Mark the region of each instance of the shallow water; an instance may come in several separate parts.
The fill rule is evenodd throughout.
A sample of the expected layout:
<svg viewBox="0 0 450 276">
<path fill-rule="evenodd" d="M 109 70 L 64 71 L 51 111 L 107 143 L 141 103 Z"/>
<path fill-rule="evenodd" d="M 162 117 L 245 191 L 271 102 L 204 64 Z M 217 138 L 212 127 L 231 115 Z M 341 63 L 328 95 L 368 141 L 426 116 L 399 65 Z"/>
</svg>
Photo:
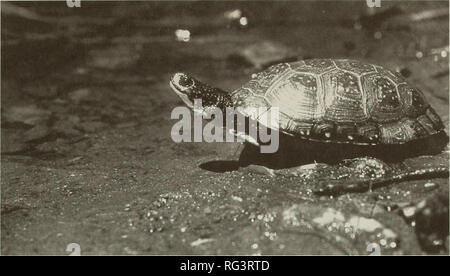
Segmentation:
<svg viewBox="0 0 450 276">
<path fill-rule="evenodd" d="M 2 131 L 1 135 L 2 205 L 2 254 L 65 254 L 67 243 L 79 243 L 83 254 L 367 254 L 368 243 L 379 243 L 383 254 L 448 253 L 448 177 L 434 176 L 374 187 L 355 193 L 345 190 L 341 196 L 316 195 L 315 191 L 324 184 L 335 183 L 347 187 L 355 179 L 343 177 L 339 159 L 369 154 L 364 150 L 345 150 L 328 149 L 336 154 L 334 160 L 320 159 L 317 151 L 308 146 L 310 156 L 297 165 L 307 165 L 295 175 L 283 174 L 268 177 L 267 172 L 238 167 L 245 147 L 237 143 L 174 143 L 170 137 L 172 108 L 184 105 L 167 84 L 173 72 L 186 71 L 206 82 L 230 91 L 245 83 L 252 74 L 274 63 L 307 58 L 352 58 L 374 63 L 398 71 L 421 90 L 443 120 L 448 134 L 448 14 L 438 14 L 433 18 L 419 19 L 422 10 L 448 10 L 448 1 L 418 2 L 395 4 L 384 1 L 381 9 L 368 9 L 364 2 L 285 2 L 275 3 L 211 2 L 159 2 L 97 3 L 82 2 L 82 8 L 68 8 L 64 2 L 46 3 L 13 3 L 41 15 L 36 19 L 27 19 L 13 7 L 2 3 Z M 406 160 L 412 169 L 422 164 L 432 167 L 448 165 L 448 148 L 419 152 L 423 147 L 413 146 L 405 151 L 417 153 L 386 162 L 390 165 Z M 294 160 L 281 154 L 281 162 Z"/>
</svg>

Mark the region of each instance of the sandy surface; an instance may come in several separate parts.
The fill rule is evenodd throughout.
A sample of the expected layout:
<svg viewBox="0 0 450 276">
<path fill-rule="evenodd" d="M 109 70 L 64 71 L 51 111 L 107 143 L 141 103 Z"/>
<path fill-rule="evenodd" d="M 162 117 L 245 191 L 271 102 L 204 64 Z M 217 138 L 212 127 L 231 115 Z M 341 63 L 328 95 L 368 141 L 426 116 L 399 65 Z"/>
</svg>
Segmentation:
<svg viewBox="0 0 450 276">
<path fill-rule="evenodd" d="M 448 254 L 448 178 L 441 177 L 402 182 L 359 193 L 345 193 L 337 197 L 319 196 L 313 193 L 319 183 L 314 174 L 321 167 L 310 165 L 298 176 L 280 175 L 272 177 L 235 166 L 244 146 L 238 143 L 174 143 L 170 136 L 172 125 L 171 110 L 183 103 L 167 85 L 173 72 L 185 71 L 226 90 L 235 89 L 247 81 L 251 75 L 272 62 L 305 58 L 335 57 L 360 59 L 400 71 L 413 84 L 420 89 L 448 126 L 448 50 L 442 55 L 441 47 L 448 46 L 448 15 L 413 22 L 410 16 L 424 10 L 448 10 L 448 2 L 402 4 L 395 8 L 387 2 L 371 17 L 363 1 L 350 3 L 261 3 L 255 4 L 214 2 L 210 4 L 180 3 L 84 3 L 81 8 L 67 8 L 64 2 L 21 5 L 40 15 L 37 20 L 24 18 L 2 3 L 1 162 L 1 253 L 5 255 L 26 254 L 48 254 L 67 255 L 66 248 L 69 243 L 78 243 L 83 254 L 368 254 L 367 245 L 373 242 L 381 246 L 381 254 Z M 225 17 L 223 12 L 241 9 L 248 22 L 246 26 Z M 429 164 L 448 164 L 448 151 L 427 158 Z M 178 29 L 190 30 L 190 42 L 177 41 L 174 33 Z M 422 159 L 413 156 L 412 162 L 417 165 Z"/>
</svg>

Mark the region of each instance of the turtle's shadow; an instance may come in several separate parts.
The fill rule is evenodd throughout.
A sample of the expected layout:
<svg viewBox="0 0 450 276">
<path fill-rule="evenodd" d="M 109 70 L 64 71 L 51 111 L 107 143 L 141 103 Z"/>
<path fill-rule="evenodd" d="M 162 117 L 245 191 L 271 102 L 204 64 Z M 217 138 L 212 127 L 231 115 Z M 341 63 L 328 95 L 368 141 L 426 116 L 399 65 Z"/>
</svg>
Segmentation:
<svg viewBox="0 0 450 276">
<path fill-rule="evenodd" d="M 200 168 L 210 171 L 220 173 L 237 170 L 241 167 L 245 167 L 249 165 L 258 165 L 273 169 L 279 169 L 295 167 L 316 162 L 330 164 L 330 165 L 338 163 L 344 159 L 368 156 L 376 158 L 388 163 L 395 163 L 400 162 L 405 159 L 423 155 L 433 155 L 442 152 L 445 147 L 449 142 L 449 138 L 444 131 L 433 136 L 401 145 L 359 146 L 355 145 L 312 142 L 313 141 L 302 140 L 285 135 L 280 135 L 279 151 L 270 154 L 266 153 L 260 153 L 260 148 L 250 144 L 246 143 L 241 153 L 238 161 L 224 160 L 214 161 L 210 161 L 200 164 Z"/>
</svg>

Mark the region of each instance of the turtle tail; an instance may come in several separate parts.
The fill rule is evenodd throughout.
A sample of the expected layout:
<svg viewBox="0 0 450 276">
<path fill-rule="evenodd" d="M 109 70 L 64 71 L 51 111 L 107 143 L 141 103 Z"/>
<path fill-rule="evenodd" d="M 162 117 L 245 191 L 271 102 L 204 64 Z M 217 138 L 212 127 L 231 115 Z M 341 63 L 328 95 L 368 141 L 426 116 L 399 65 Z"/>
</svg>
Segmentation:
<svg viewBox="0 0 450 276">
<path fill-rule="evenodd" d="M 400 182 L 407 181 L 422 179 L 441 178 L 449 178 L 449 167 L 439 167 L 437 168 L 430 168 L 409 172 L 399 174 L 375 179 L 365 180 L 342 184 L 343 182 L 329 183 L 313 192 L 317 195 L 336 196 L 349 193 L 361 193 Z"/>
<path fill-rule="evenodd" d="M 395 183 L 406 181 L 422 179 L 445 178 L 449 178 L 448 158 L 447 159 L 444 154 L 437 156 L 421 156 L 420 159 L 413 162 L 410 160 L 391 165 L 391 169 L 389 173 L 382 177 L 366 179 L 352 182 L 346 182 L 341 180 L 335 181 L 330 181 L 328 180 L 326 184 L 317 189 L 314 193 L 320 195 L 336 196 L 348 193 L 360 193 L 369 191 Z"/>
</svg>

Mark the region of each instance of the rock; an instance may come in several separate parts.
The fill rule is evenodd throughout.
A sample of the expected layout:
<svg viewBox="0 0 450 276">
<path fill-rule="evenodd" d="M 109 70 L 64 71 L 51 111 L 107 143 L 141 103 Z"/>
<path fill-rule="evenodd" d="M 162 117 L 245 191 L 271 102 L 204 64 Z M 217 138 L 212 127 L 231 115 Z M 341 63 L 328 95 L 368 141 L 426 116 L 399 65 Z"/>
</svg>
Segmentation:
<svg viewBox="0 0 450 276">
<path fill-rule="evenodd" d="M 34 85 L 32 86 L 26 87 L 24 88 L 24 92 L 33 97 L 37 98 L 46 99 L 50 99 L 56 97 L 58 93 L 57 88 L 57 86 L 53 85 Z"/>
<path fill-rule="evenodd" d="M 436 193 L 428 198 L 423 202 L 421 202 L 415 206 L 416 210 L 414 217 L 416 232 L 421 247 L 426 251 L 430 253 L 438 253 L 447 251 L 446 254 L 448 254 L 448 249 L 446 249 L 446 241 L 449 235 L 449 199 L 448 190 L 443 191 L 445 192 Z"/>
<path fill-rule="evenodd" d="M 72 146 L 71 145 L 66 143 L 65 139 L 59 138 L 54 141 L 51 141 L 40 144 L 36 146 L 36 150 L 43 152 L 55 152 L 61 154 L 65 153 L 71 150 Z"/>
<path fill-rule="evenodd" d="M 82 131 L 89 133 L 93 133 L 98 131 L 106 127 L 106 124 L 102 122 L 98 121 L 90 121 L 88 122 L 84 122 L 79 124 L 79 128 L 80 127 Z"/>
<path fill-rule="evenodd" d="M 71 100 L 75 103 L 78 104 L 82 101 L 89 97 L 89 96 L 91 93 L 91 91 L 89 89 L 85 88 L 81 89 L 79 89 L 72 92 L 68 95 Z"/>
<path fill-rule="evenodd" d="M 81 135 L 80 131 L 76 129 L 76 125 L 79 121 L 79 117 L 77 116 L 69 116 L 68 118 L 62 119 L 53 124 L 52 130 L 53 129 L 57 132 L 69 137 Z"/>
<path fill-rule="evenodd" d="M 251 164 L 246 167 L 241 169 L 242 170 L 247 170 L 252 173 L 260 174 L 269 176 L 273 176 L 275 175 L 274 170 L 266 167 L 252 164 Z"/>
<path fill-rule="evenodd" d="M 47 136 L 50 134 L 50 130 L 46 125 L 40 124 L 39 124 L 28 130 L 24 133 L 23 137 L 24 141 L 28 142 L 46 137 Z"/>
<path fill-rule="evenodd" d="M 6 109 L 4 113 L 2 114 L 4 119 L 9 122 L 20 122 L 25 124 L 34 125 L 45 121 L 49 118 L 51 113 L 50 111 L 38 108 L 34 103 L 29 105 L 21 106 L 16 106 Z"/>
<path fill-rule="evenodd" d="M 8 130 L 6 133 L 4 130 L 1 136 L 1 151 L 2 153 L 6 153 L 19 152 L 24 150 L 29 146 L 23 141 L 22 136 L 22 132 L 12 130 Z"/>
</svg>

